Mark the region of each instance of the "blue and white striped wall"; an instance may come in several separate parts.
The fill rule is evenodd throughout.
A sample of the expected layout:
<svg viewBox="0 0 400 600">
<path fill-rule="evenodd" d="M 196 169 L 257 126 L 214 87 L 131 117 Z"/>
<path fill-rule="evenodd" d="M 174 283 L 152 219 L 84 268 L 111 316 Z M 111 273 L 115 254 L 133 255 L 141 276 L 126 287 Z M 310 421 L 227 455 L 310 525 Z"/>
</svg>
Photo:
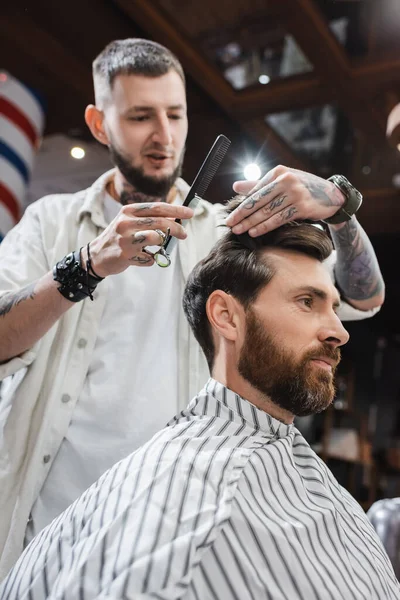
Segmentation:
<svg viewBox="0 0 400 600">
<path fill-rule="evenodd" d="M 42 103 L 35 93 L 7 72 L 0 70 L 0 241 L 4 236 L 18 221 L 22 215 L 26 191 L 33 165 L 35 153 L 38 148 L 44 125 L 44 113 Z"/>
</svg>

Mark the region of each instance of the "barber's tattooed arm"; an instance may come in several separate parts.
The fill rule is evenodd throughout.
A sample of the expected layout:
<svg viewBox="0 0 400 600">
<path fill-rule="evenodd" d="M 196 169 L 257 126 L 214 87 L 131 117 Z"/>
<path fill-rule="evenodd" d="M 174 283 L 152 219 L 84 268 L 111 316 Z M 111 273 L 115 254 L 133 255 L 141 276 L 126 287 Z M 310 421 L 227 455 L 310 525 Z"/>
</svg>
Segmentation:
<svg viewBox="0 0 400 600">
<path fill-rule="evenodd" d="M 0 299 L 0 317 L 3 317 L 11 311 L 13 307 L 17 306 L 21 303 L 28 300 L 33 300 L 35 296 L 35 285 L 34 283 L 14 293 L 8 293 L 7 295 Z"/>
<path fill-rule="evenodd" d="M 354 216 L 351 220 L 343 224 L 329 226 L 337 255 L 337 260 L 335 268 L 335 276 L 337 284 L 343 295 L 352 305 L 365 310 L 381 305 L 384 298 L 384 283 L 373 247 L 367 235 Z"/>
<path fill-rule="evenodd" d="M 52 270 L 39 279 L 20 290 L 6 293 L 0 299 L 0 363 L 6 362 L 12 358 L 20 355 L 25 351 L 33 347 L 36 342 L 42 338 L 63 314 L 75 305 L 63 297 L 58 290 L 59 283 L 54 281 Z"/>
<path fill-rule="evenodd" d="M 278 165 L 257 182 L 235 181 L 234 188 L 240 196 L 232 202 L 236 207 L 226 220 L 226 224 L 236 234 L 248 233 L 251 237 L 257 237 L 275 229 L 290 220 L 302 220 L 321 221 L 333 216 L 345 202 L 345 198 L 341 191 L 332 183 L 310 173 Z M 353 216 L 349 223 L 329 226 L 337 252 L 336 277 L 338 286 L 349 303 L 361 310 L 369 310 L 382 304 L 384 297 L 384 284 L 373 248 L 366 234 Z"/>
</svg>

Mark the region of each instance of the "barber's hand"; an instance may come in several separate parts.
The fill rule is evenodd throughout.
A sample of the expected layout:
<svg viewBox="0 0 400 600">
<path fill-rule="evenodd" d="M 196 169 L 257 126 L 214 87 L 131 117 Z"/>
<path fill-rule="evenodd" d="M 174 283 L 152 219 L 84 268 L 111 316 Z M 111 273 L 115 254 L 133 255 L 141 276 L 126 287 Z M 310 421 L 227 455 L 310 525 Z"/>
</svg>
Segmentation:
<svg viewBox="0 0 400 600">
<path fill-rule="evenodd" d="M 122 272 L 130 266 L 151 266 L 156 261 L 148 254 L 142 251 L 145 246 L 160 246 L 163 241 L 157 229 L 166 234 L 169 227 L 171 235 L 181 240 L 186 238 L 187 234 L 183 226 L 175 221 L 175 219 L 187 220 L 193 216 L 193 210 L 188 207 L 178 206 L 160 202 L 140 203 L 123 206 L 116 217 L 101 234 L 90 243 L 91 264 L 96 274 L 102 277 Z M 82 251 L 82 262 L 86 263 L 87 254 L 85 247 Z"/>
<path fill-rule="evenodd" d="M 335 214 L 345 201 L 344 196 L 334 184 L 321 178 L 306 172 L 282 166 L 278 166 L 270 171 L 258 182 L 240 181 L 234 183 L 234 189 L 238 194 L 248 195 L 241 205 L 230 214 L 226 221 L 226 225 L 232 228 L 233 233 L 239 234 L 247 232 L 254 238 L 270 231 L 289 221 L 308 219 L 317 221 L 325 219 Z"/>
</svg>

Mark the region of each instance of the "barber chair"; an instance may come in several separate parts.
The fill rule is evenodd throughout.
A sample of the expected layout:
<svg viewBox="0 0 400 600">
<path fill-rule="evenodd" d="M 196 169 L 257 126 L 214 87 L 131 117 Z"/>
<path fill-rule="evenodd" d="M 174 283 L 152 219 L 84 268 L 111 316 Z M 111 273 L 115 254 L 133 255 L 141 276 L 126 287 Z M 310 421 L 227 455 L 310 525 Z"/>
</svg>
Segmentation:
<svg viewBox="0 0 400 600">
<path fill-rule="evenodd" d="M 385 499 L 377 501 L 372 505 L 367 514 L 381 541 L 391 561 L 397 578 L 400 580 L 400 498 L 395 498 L 391 499 Z"/>
</svg>

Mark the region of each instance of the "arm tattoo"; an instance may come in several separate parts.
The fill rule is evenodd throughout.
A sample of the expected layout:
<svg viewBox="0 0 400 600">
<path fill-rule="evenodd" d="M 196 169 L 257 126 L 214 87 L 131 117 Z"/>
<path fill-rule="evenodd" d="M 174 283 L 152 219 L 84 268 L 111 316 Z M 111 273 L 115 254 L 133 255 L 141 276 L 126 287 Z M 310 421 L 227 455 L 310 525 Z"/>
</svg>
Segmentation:
<svg viewBox="0 0 400 600">
<path fill-rule="evenodd" d="M 21 290 L 15 293 L 10 293 L 3 297 L 0 301 L 0 316 L 4 316 L 10 312 L 14 306 L 16 306 L 25 300 L 29 299 L 33 299 L 36 295 L 34 289 L 36 284 L 34 283 L 27 286 Z"/>
<path fill-rule="evenodd" d="M 335 274 L 337 282 L 344 296 L 349 299 L 360 300 L 369 300 L 384 290 L 384 284 L 375 253 L 371 243 L 368 237 L 360 225 L 354 219 L 350 219 L 341 229 L 337 230 L 331 228 L 331 232 L 338 258 L 335 268 Z"/>
</svg>

